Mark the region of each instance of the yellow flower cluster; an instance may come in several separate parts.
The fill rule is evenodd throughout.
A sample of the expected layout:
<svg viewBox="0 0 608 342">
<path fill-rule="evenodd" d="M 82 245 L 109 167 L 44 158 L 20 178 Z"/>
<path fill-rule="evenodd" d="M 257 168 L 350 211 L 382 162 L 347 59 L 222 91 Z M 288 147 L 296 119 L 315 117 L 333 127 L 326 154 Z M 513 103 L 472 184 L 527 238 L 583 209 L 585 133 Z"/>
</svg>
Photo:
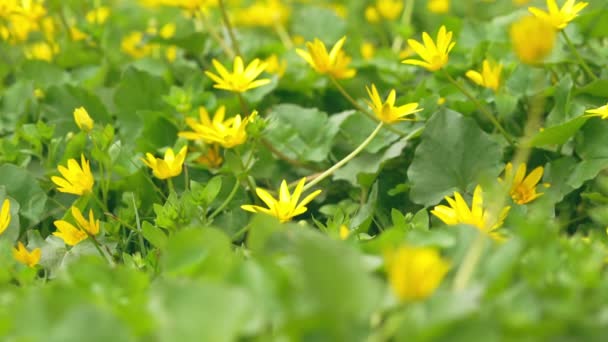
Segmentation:
<svg viewBox="0 0 608 342">
<path fill-rule="evenodd" d="M 162 45 L 158 43 L 149 43 L 148 40 L 152 37 L 157 37 L 164 40 L 169 40 L 175 35 L 176 28 L 174 23 L 166 23 L 159 30 L 154 26 L 149 27 L 146 32 L 138 31 L 133 31 L 122 38 L 121 45 L 121 50 L 126 54 L 134 58 L 138 59 L 153 55 L 158 55 L 162 53 L 165 59 L 169 62 L 173 62 L 177 56 L 177 46 L 168 43 Z"/>
</svg>

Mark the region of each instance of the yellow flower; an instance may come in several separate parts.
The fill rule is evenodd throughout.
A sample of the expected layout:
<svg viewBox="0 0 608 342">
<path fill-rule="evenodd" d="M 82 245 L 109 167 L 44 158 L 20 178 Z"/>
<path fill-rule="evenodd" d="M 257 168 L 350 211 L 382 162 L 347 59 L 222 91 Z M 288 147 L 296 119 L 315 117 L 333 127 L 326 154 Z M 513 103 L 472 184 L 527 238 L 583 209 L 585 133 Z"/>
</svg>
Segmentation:
<svg viewBox="0 0 608 342">
<path fill-rule="evenodd" d="M 403 7 L 403 0 L 376 0 L 376 8 L 380 16 L 388 20 L 394 20 L 400 17 L 402 13 Z"/>
<path fill-rule="evenodd" d="M 388 280 L 394 292 L 400 300 L 405 301 L 421 300 L 431 296 L 440 284 L 450 268 L 449 262 L 443 259 L 435 248 L 425 247 L 402 246 L 395 250 L 390 250 L 385 253 L 385 263 L 388 276 Z"/>
<path fill-rule="evenodd" d="M 548 13 L 536 7 L 530 7 L 528 8 L 531 13 L 538 18 L 550 24 L 557 30 L 565 29 L 569 22 L 575 19 L 580 11 L 584 9 L 589 4 L 585 2 L 576 3 L 576 0 L 566 0 L 566 1 L 560 10 L 555 0 L 546 0 L 548 11 Z"/>
<path fill-rule="evenodd" d="M 139 31 L 133 31 L 123 38 L 121 42 L 121 50 L 125 53 L 129 55 L 134 58 L 141 58 L 145 57 L 149 55 L 154 51 L 154 47 L 144 41 L 144 34 Z"/>
<path fill-rule="evenodd" d="M 201 155 L 196 161 L 201 164 L 208 166 L 210 168 L 216 168 L 222 165 L 223 159 L 220 153 L 218 144 L 214 144 L 206 148 L 205 154 Z"/>
<path fill-rule="evenodd" d="M 168 23 L 164 25 L 163 25 L 160 30 L 159 32 L 159 36 L 164 39 L 169 39 L 173 37 L 176 31 L 176 25 L 173 23 Z"/>
<path fill-rule="evenodd" d="M 406 117 L 422 110 L 421 108 L 418 108 L 418 103 L 409 103 L 402 106 L 395 107 L 396 93 L 394 89 L 391 90 L 384 104 L 374 84 L 372 84 L 371 88 L 365 87 L 372 102 L 367 101 L 368 105 L 373 111 L 378 119 L 386 123 L 392 123 L 405 120 L 413 120 L 413 118 Z"/>
<path fill-rule="evenodd" d="M 73 113 L 74 119 L 78 127 L 83 131 L 88 132 L 92 130 L 94 125 L 94 121 L 92 119 L 89 115 L 87 111 L 84 107 L 80 107 L 75 109 Z"/>
<path fill-rule="evenodd" d="M 27 250 L 21 241 L 19 241 L 17 248 L 13 248 L 13 255 L 14 259 L 21 263 L 26 265 L 29 267 L 33 267 L 37 265 L 41 257 L 41 248 L 36 248 L 30 252 Z"/>
<path fill-rule="evenodd" d="M 70 38 L 74 41 L 80 41 L 84 40 L 88 38 L 88 35 L 76 27 L 74 26 L 70 26 L 69 29 L 69 34 Z"/>
<path fill-rule="evenodd" d="M 293 217 L 301 214 L 307 211 L 306 205 L 322 192 L 321 190 L 317 190 L 305 197 L 302 201 L 298 202 L 302 193 L 306 178 L 302 178 L 299 182 L 294 190 L 293 194 L 290 194 L 287 184 L 285 180 L 282 181 L 279 192 L 279 196 L 278 200 L 273 197 L 265 190 L 261 188 L 256 188 L 256 193 L 258 196 L 269 208 L 266 208 L 254 205 L 243 205 L 240 207 L 244 210 L 256 213 L 264 213 L 275 217 L 282 222 L 287 222 Z"/>
<path fill-rule="evenodd" d="M 56 176 L 51 177 L 52 182 L 58 186 L 58 191 L 68 193 L 79 195 L 87 194 L 91 192 L 94 184 L 94 180 L 91 171 L 89 162 L 85 159 L 84 155 L 81 155 L 81 165 L 73 158 L 68 160 L 67 168 L 62 165 L 58 166 L 58 170 L 64 178 Z"/>
<path fill-rule="evenodd" d="M 375 54 L 375 47 L 372 43 L 368 42 L 363 42 L 360 47 L 360 52 L 363 59 L 368 60 L 372 59 Z"/>
<path fill-rule="evenodd" d="M 427 4 L 427 8 L 430 12 L 438 14 L 444 14 L 449 12 L 450 4 L 450 0 L 428 0 Z"/>
<path fill-rule="evenodd" d="M 556 32 L 554 28 L 544 21 L 533 16 L 527 16 L 520 19 L 511 26 L 510 31 L 511 41 L 515 52 L 518 58 L 523 62 L 529 64 L 536 64 L 542 61 L 553 49 L 555 42 Z"/>
<path fill-rule="evenodd" d="M 76 222 L 76 226 L 64 220 L 58 220 L 54 221 L 54 225 L 59 231 L 52 234 L 59 237 L 67 244 L 73 246 L 86 239 L 89 235 L 94 236 L 98 234 L 100 224 L 99 220 L 95 220 L 92 210 L 89 210 L 89 220 L 87 221 L 83 216 L 80 209 L 72 205 L 71 212 L 73 217 Z"/>
<path fill-rule="evenodd" d="M 376 23 L 380 21 L 380 15 L 377 9 L 373 6 L 367 6 L 365 10 L 364 15 L 366 20 L 370 23 Z"/>
<path fill-rule="evenodd" d="M 239 113 L 235 116 L 224 120 L 225 114 L 225 106 L 220 106 L 211 121 L 208 113 L 205 108 L 199 107 L 199 122 L 192 118 L 186 118 L 186 124 L 194 131 L 184 132 L 179 132 L 178 136 L 191 140 L 197 140 L 201 139 L 208 144 L 215 143 L 219 144 L 225 148 L 231 148 L 243 144 L 247 138 L 246 126 L 254 120 L 257 115 L 257 110 L 243 120 Z"/>
<path fill-rule="evenodd" d="M 110 14 L 110 8 L 109 8 L 105 6 L 102 6 L 97 8 L 86 13 L 86 19 L 88 23 L 94 24 L 101 25 L 105 23 Z"/>
<path fill-rule="evenodd" d="M 483 207 L 483 193 L 480 185 L 475 188 L 472 200 L 472 204 L 470 209 L 460 193 L 454 191 L 454 198 L 446 196 L 445 199 L 450 206 L 441 205 L 435 206 L 431 213 L 442 221 L 447 225 L 466 224 L 472 225 L 496 239 L 500 239 L 500 234 L 495 232 L 503 223 L 510 209 L 508 206 L 503 208 L 500 213 L 498 219 L 492 217 L 491 213 Z"/>
<path fill-rule="evenodd" d="M 346 240 L 350 235 L 350 230 L 346 225 L 342 224 L 339 228 L 339 236 L 341 240 Z"/>
<path fill-rule="evenodd" d="M 351 61 L 351 58 L 346 55 L 342 49 L 342 47 L 347 37 L 343 37 L 334 45 L 328 55 L 328 53 L 324 43 L 316 38 L 311 42 L 306 42 L 307 51 L 300 49 L 296 49 L 296 52 L 317 72 L 321 74 L 327 74 L 338 79 L 345 79 L 354 77 L 356 73 L 356 69 L 348 69 L 348 65 Z"/>
<path fill-rule="evenodd" d="M 57 45 L 53 43 L 43 42 L 37 42 L 30 45 L 26 47 L 24 52 L 27 59 L 39 60 L 43 60 L 49 62 L 51 62 L 55 54 L 59 52 L 59 49 Z"/>
<path fill-rule="evenodd" d="M 466 76 L 478 85 L 497 91 L 500 85 L 501 80 L 502 64 L 498 64 L 492 63 L 487 59 L 483 61 L 481 73 L 474 70 L 470 70 L 466 72 Z"/>
<path fill-rule="evenodd" d="M 264 1 L 255 1 L 252 5 L 237 12 L 235 21 L 238 25 L 257 27 L 272 27 L 276 25 L 284 25 L 288 19 L 290 14 L 290 9 L 278 0 L 268 0 Z"/>
<path fill-rule="evenodd" d="M 7 228 L 10 223 L 11 219 L 10 208 L 10 201 L 7 199 L 5 199 L 0 210 L 0 234 L 2 234 Z"/>
<path fill-rule="evenodd" d="M 287 66 L 287 61 L 284 59 L 279 60 L 278 56 L 275 54 L 271 54 L 265 61 L 266 65 L 267 64 L 266 68 L 266 72 L 270 73 L 275 74 L 281 78 L 284 74 L 286 70 Z"/>
<path fill-rule="evenodd" d="M 218 61 L 214 58 L 212 62 L 219 75 L 213 73 L 209 71 L 205 71 L 205 74 L 215 82 L 214 88 L 227 90 L 229 91 L 241 93 L 261 86 L 270 83 L 270 79 L 265 79 L 255 80 L 265 69 L 267 65 L 258 59 L 254 59 L 245 69 L 242 57 L 238 56 L 234 58 L 233 68 L 233 72 L 231 73 Z"/>
<path fill-rule="evenodd" d="M 505 168 L 504 179 L 499 177 L 499 182 L 503 183 L 506 181 L 512 181 L 509 194 L 516 203 L 521 204 L 526 204 L 543 195 L 543 193 L 536 193 L 536 186 L 541 179 L 544 171 L 543 167 L 537 167 L 526 177 L 526 173 L 527 167 L 525 163 L 519 165 L 514 176 L 513 173 L 513 165 L 509 162 Z"/>
<path fill-rule="evenodd" d="M 166 179 L 175 177 L 181 174 L 187 151 L 187 146 L 183 146 L 176 156 L 170 147 L 165 151 L 164 158 L 155 158 L 151 153 L 146 153 L 146 159 L 141 158 L 145 165 L 151 168 L 154 176 L 160 179 Z"/>
<path fill-rule="evenodd" d="M 605 105 L 594 109 L 587 110 L 584 115 L 586 117 L 593 117 L 595 116 L 600 117 L 603 119 L 607 119 L 608 117 L 608 104 Z"/>
<path fill-rule="evenodd" d="M 513 0 L 513 3 L 518 6 L 521 6 L 526 4 L 530 2 L 532 0 Z"/>
<path fill-rule="evenodd" d="M 430 71 L 436 71 L 444 67 L 448 62 L 448 55 L 456 43 L 451 41 L 452 39 L 453 32 L 448 32 L 445 26 L 441 26 L 437 34 L 436 45 L 427 32 L 423 32 L 422 36 L 424 45 L 413 39 L 408 39 L 408 45 L 424 60 L 406 59 L 402 63 L 420 66 L 425 68 Z"/>
</svg>

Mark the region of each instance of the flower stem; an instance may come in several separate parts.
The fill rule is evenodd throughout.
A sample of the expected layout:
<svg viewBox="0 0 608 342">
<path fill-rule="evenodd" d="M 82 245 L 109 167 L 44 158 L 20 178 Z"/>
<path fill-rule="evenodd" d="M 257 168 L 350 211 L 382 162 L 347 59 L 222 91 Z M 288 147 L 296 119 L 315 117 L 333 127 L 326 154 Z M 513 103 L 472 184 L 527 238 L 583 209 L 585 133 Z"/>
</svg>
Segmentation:
<svg viewBox="0 0 608 342">
<path fill-rule="evenodd" d="M 173 178 L 167 178 L 167 182 L 169 190 L 169 195 L 170 197 L 171 193 L 174 193 L 175 191 L 174 185 L 172 179 Z"/>
<path fill-rule="evenodd" d="M 401 25 L 405 27 L 409 27 L 410 26 L 415 0 L 406 0 L 404 6 L 403 13 L 401 19 Z M 400 35 L 398 35 L 394 40 L 392 45 L 392 49 L 394 53 L 399 53 L 400 50 L 404 41 Z"/>
<path fill-rule="evenodd" d="M 455 276 L 453 284 L 453 291 L 457 292 L 462 290 L 466 288 L 471 278 L 481 256 L 485 245 L 486 238 L 483 232 L 478 232 L 477 236 L 472 244 L 469 248 Z"/>
<path fill-rule="evenodd" d="M 275 23 L 274 28 L 277 34 L 285 47 L 289 50 L 293 49 L 294 46 L 292 41 L 284 26 L 280 23 Z"/>
<path fill-rule="evenodd" d="M 217 209 L 212 213 L 208 216 L 208 220 L 210 221 L 219 214 L 220 214 L 223 209 L 230 203 L 237 192 L 240 183 L 239 178 L 235 179 L 235 183 L 231 191 L 227 197 Z"/>
<path fill-rule="evenodd" d="M 496 129 L 503 135 L 510 145 L 514 146 L 515 144 L 513 139 L 506 131 L 487 107 L 486 107 L 481 103 L 467 90 L 446 71 L 444 69 L 444 73 L 450 82 L 455 86 L 471 101 L 475 104 L 478 109 L 488 120 L 492 122 Z"/>
<path fill-rule="evenodd" d="M 85 231 L 86 233 L 90 238 L 98 252 L 103 258 L 107 260 L 110 266 L 114 268 L 115 264 L 111 257 L 111 255 L 106 255 L 102 250 L 100 244 L 94 235 L 90 234 L 89 232 Z"/>
<path fill-rule="evenodd" d="M 209 23 L 205 14 L 202 10 L 197 13 L 197 18 L 200 18 L 200 23 L 202 24 L 203 28 L 207 30 L 211 36 L 220 46 L 224 51 L 227 56 L 234 59 L 235 53 L 224 41 L 219 35 L 213 26 Z"/>
<path fill-rule="evenodd" d="M 226 27 L 232 43 L 232 46 L 237 56 L 241 56 L 242 57 L 236 37 L 233 27 L 230 22 L 227 11 L 225 7 L 224 0 L 218 0 L 219 7 L 222 14 L 222 16 L 224 23 Z"/>
<path fill-rule="evenodd" d="M 588 76 L 594 80 L 598 80 L 598 78 L 592 71 L 588 65 L 579 53 L 567 34 L 563 29 L 561 32 L 567 44 L 577 59 L 580 65 L 587 74 Z"/>
<path fill-rule="evenodd" d="M 322 173 L 304 186 L 302 191 L 304 192 L 334 173 L 337 170 L 343 166 L 351 160 L 356 156 L 364 149 L 365 149 L 376 136 L 380 131 L 384 124 L 383 122 L 380 122 L 371 134 L 354 150 L 352 152 L 337 163 Z"/>
<path fill-rule="evenodd" d="M 130 194 L 132 194 L 132 201 L 135 214 L 136 224 L 138 233 L 138 242 L 139 242 L 142 255 L 145 257 L 147 253 L 145 247 L 144 239 L 143 236 L 143 232 L 140 221 L 139 213 L 138 213 L 136 201 L 134 192 Z"/>
<path fill-rule="evenodd" d="M 244 98 L 240 92 L 236 92 L 237 97 L 241 108 L 242 114 L 243 117 L 247 117 L 249 116 L 249 112 L 247 104 Z"/>
</svg>

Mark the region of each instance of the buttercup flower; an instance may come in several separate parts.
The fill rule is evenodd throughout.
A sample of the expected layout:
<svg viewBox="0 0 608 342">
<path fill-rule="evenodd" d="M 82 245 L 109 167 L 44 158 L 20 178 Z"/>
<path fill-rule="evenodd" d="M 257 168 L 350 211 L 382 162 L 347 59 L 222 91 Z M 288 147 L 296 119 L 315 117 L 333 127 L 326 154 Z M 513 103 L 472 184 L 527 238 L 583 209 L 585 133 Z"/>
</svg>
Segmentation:
<svg viewBox="0 0 608 342">
<path fill-rule="evenodd" d="M 394 292 L 400 300 L 404 301 L 421 300 L 431 296 L 439 285 L 449 270 L 450 264 L 442 258 L 436 249 L 427 247 L 418 247 L 402 246 L 395 250 L 386 252 L 385 255 L 385 263 L 389 282 Z"/>
<path fill-rule="evenodd" d="M 349 237 L 351 232 L 349 228 L 346 225 L 342 224 L 339 228 L 339 229 L 338 233 L 341 240 L 345 240 Z"/>
<path fill-rule="evenodd" d="M 366 19 L 369 23 L 375 23 L 379 22 L 380 18 L 380 14 L 379 14 L 377 9 L 373 6 L 367 6 L 364 12 L 364 15 Z"/>
<path fill-rule="evenodd" d="M 501 80 L 502 64 L 498 64 L 492 63 L 487 59 L 483 61 L 481 73 L 474 70 L 470 70 L 466 72 L 466 76 L 474 82 L 479 85 L 484 87 L 489 88 L 496 92 L 499 87 Z"/>
<path fill-rule="evenodd" d="M 403 7 L 403 0 L 376 0 L 376 8 L 379 15 L 384 18 L 388 20 L 394 20 L 400 17 L 402 13 Z"/>
<path fill-rule="evenodd" d="M 233 67 L 233 72 L 231 73 L 218 61 L 214 58 L 212 62 L 218 74 L 215 74 L 209 71 L 205 71 L 205 74 L 215 82 L 214 88 L 227 90 L 229 91 L 241 93 L 264 85 L 270 83 L 270 79 L 256 79 L 265 69 L 267 64 L 257 59 L 255 59 L 245 67 L 241 57 L 237 56 L 234 60 Z"/>
<path fill-rule="evenodd" d="M 265 190 L 261 188 L 256 188 L 256 193 L 258 196 L 269 208 L 266 208 L 254 205 L 243 205 L 240 207 L 244 210 L 256 213 L 264 213 L 275 217 L 281 221 L 279 222 L 288 222 L 292 217 L 297 216 L 307 211 L 306 205 L 322 192 L 321 190 L 317 190 L 307 196 L 302 201 L 298 202 L 302 193 L 306 178 L 302 178 L 299 182 L 294 190 L 293 194 L 290 194 L 286 180 L 282 181 L 279 192 L 279 197 L 277 200 Z"/>
<path fill-rule="evenodd" d="M 92 119 L 89 115 L 87 111 L 84 107 L 80 107 L 75 109 L 73 113 L 74 119 L 78 127 L 83 131 L 88 132 L 92 130 L 94 125 L 94 121 Z"/>
<path fill-rule="evenodd" d="M 396 93 L 394 89 L 391 90 L 384 104 L 374 84 L 372 84 L 371 88 L 365 87 L 372 102 L 367 101 L 368 105 L 373 111 L 378 119 L 386 123 L 392 123 L 405 120 L 413 120 L 413 118 L 408 118 L 408 116 L 413 114 L 422 110 L 421 108 L 418 108 L 418 103 L 409 103 L 402 106 L 395 107 Z"/>
<path fill-rule="evenodd" d="M 223 160 L 219 150 L 219 146 L 216 144 L 210 145 L 212 146 L 207 146 L 205 154 L 201 155 L 196 161 L 201 164 L 205 165 L 211 168 L 217 168 L 222 164 Z"/>
<path fill-rule="evenodd" d="M 594 109 L 587 110 L 584 115 L 586 117 L 593 117 L 595 116 L 600 117 L 603 119 L 607 119 L 608 117 L 608 104 L 605 105 Z"/>
<path fill-rule="evenodd" d="M 249 122 L 253 121 L 257 115 L 257 111 L 253 112 L 243 120 L 239 113 L 235 116 L 224 120 L 225 114 L 225 106 L 220 106 L 216 112 L 212 120 L 210 120 L 209 115 L 205 108 L 199 107 L 199 122 L 191 118 L 187 118 L 186 123 L 194 131 L 186 132 L 179 132 L 178 136 L 191 140 L 197 140 L 201 139 L 208 144 L 215 143 L 219 144 L 225 148 L 231 148 L 243 144 L 247 138 L 246 128 Z"/>
<path fill-rule="evenodd" d="M 579 15 L 577 14 L 589 4 L 585 2 L 576 3 L 576 0 L 566 0 L 566 1 L 560 10 L 555 0 L 546 0 L 548 11 L 546 12 L 536 7 L 530 7 L 528 8 L 531 13 L 538 18 L 548 23 L 558 30 L 564 29 L 570 21 L 574 20 Z"/>
<path fill-rule="evenodd" d="M 7 228 L 10 223 L 11 219 L 10 208 L 10 201 L 6 198 L 3 202 L 2 206 L 0 209 L 0 234 L 2 234 Z"/>
<path fill-rule="evenodd" d="M 91 192 L 94 184 L 94 180 L 91 171 L 89 162 L 85 159 L 84 155 L 81 155 L 81 165 L 73 158 L 68 160 L 67 167 L 62 166 L 58 166 L 58 170 L 63 177 L 55 176 L 51 177 L 52 182 L 58 186 L 58 191 L 68 193 L 79 195 L 87 194 Z"/>
<path fill-rule="evenodd" d="M 306 42 L 307 51 L 300 49 L 296 49 L 296 52 L 317 72 L 321 74 L 327 74 L 338 79 L 345 79 L 354 77 L 356 73 L 356 69 L 349 69 L 347 65 L 351 62 L 351 58 L 347 56 L 342 49 L 347 37 L 343 37 L 333 46 L 329 54 L 323 42 L 316 38 L 311 42 Z"/>
<path fill-rule="evenodd" d="M 256 1 L 252 3 L 252 5 L 241 10 L 236 13 L 235 23 L 239 25 L 245 26 L 272 27 L 276 25 L 284 25 L 288 19 L 290 14 L 290 8 L 286 6 L 279 0 L 267 0 L 265 1 Z"/>
<path fill-rule="evenodd" d="M 101 25 L 105 23 L 110 14 L 110 8 L 109 8 L 105 6 L 102 6 L 87 12 L 85 17 L 88 23 L 94 24 Z"/>
<path fill-rule="evenodd" d="M 64 220 L 57 220 L 53 223 L 58 230 L 52 234 L 59 237 L 68 245 L 73 246 L 86 239 L 89 235 L 94 236 L 99 233 L 99 220 L 95 220 L 92 210 L 89 211 L 89 220 L 87 221 L 83 216 L 81 212 L 78 208 L 73 206 L 71 209 L 72 216 L 76 222 L 76 226 Z"/>
<path fill-rule="evenodd" d="M 510 191 L 510 195 L 515 202 L 519 204 L 526 204 L 543 195 L 543 193 L 536 193 L 536 186 L 541 179 L 544 171 L 543 167 L 537 167 L 526 176 L 526 171 L 527 167 L 525 163 L 519 165 L 514 176 L 513 173 L 513 165 L 509 162 L 505 168 L 504 179 L 499 177 L 499 182 L 503 183 L 512 179 L 512 183 Z"/>
<path fill-rule="evenodd" d="M 435 206 L 431 213 L 442 221 L 447 225 L 466 224 L 472 225 L 496 239 L 500 239 L 500 234 L 495 232 L 503 223 L 510 209 L 508 206 L 503 208 L 500 213 L 498 219 L 492 216 L 483 206 L 483 193 L 480 185 L 475 188 L 472 200 L 472 204 L 470 209 L 460 193 L 454 191 L 454 198 L 446 196 L 445 199 L 450 206 L 441 205 Z"/>
<path fill-rule="evenodd" d="M 36 248 L 30 252 L 27 250 L 21 241 L 19 241 L 17 248 L 13 248 L 13 255 L 14 259 L 21 263 L 26 265 L 31 268 L 37 265 L 41 257 L 41 248 Z"/>
<path fill-rule="evenodd" d="M 367 60 L 371 60 L 375 54 L 376 50 L 375 45 L 374 47 L 373 43 L 367 42 L 363 42 L 360 47 L 360 52 L 363 59 Z"/>
<path fill-rule="evenodd" d="M 438 14 L 444 14 L 449 12 L 450 4 L 450 0 L 428 0 L 427 4 L 427 8 L 430 12 Z"/>
<path fill-rule="evenodd" d="M 556 32 L 552 26 L 544 21 L 533 16 L 527 16 L 520 19 L 513 24 L 510 29 L 510 35 L 512 44 L 517 57 L 523 62 L 529 64 L 536 64 L 541 62 L 546 56 L 550 54 L 555 44 Z"/>
<path fill-rule="evenodd" d="M 151 153 L 146 153 L 146 159 L 141 158 L 145 165 L 151 168 L 154 176 L 160 179 L 166 179 L 175 177 L 181 174 L 187 151 L 187 146 L 183 146 L 176 156 L 170 147 L 165 151 L 164 158 L 155 158 Z"/>
<path fill-rule="evenodd" d="M 448 62 L 448 55 L 456 43 L 452 41 L 453 32 L 448 32 L 445 26 L 441 26 L 437 35 L 436 44 L 432 39 L 427 32 L 423 32 L 422 36 L 424 45 L 413 39 L 408 39 L 408 44 L 423 60 L 409 59 L 403 60 L 402 63 L 420 66 L 425 68 L 430 71 L 436 71 L 444 67 Z"/>
</svg>

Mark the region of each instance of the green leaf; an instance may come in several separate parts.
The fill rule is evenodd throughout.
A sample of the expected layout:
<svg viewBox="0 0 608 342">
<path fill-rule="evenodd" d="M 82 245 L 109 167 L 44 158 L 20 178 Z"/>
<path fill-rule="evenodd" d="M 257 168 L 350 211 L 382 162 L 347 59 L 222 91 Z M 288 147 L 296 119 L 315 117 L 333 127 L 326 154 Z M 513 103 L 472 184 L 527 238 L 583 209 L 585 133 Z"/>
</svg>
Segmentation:
<svg viewBox="0 0 608 342">
<path fill-rule="evenodd" d="M 159 228 L 153 225 L 147 221 L 142 222 L 142 233 L 145 239 L 149 241 L 154 247 L 161 248 L 165 247 L 168 239 L 166 234 Z"/>
<path fill-rule="evenodd" d="M 414 202 L 427 206 L 438 203 L 444 196 L 456 191 L 464 191 L 476 185 L 486 177 L 495 178 L 500 171 L 501 166 L 502 150 L 496 140 L 481 130 L 473 119 L 467 118 L 456 112 L 445 109 L 436 114 L 428 121 L 420 143 L 415 152 L 414 158 L 408 172 L 408 177 L 412 183 L 411 197 Z"/>
<path fill-rule="evenodd" d="M 602 120 L 597 118 L 593 118 L 581 129 L 581 133 L 577 140 L 577 144 L 575 148 L 576 153 L 582 158 L 585 159 L 608 158 L 608 121 Z"/>
<path fill-rule="evenodd" d="M 562 124 L 546 128 L 538 133 L 531 139 L 530 144 L 533 147 L 539 147 L 551 145 L 561 145 L 567 142 L 570 138 L 576 134 L 581 127 L 585 124 L 589 117 L 580 117 L 577 117 Z"/>
<path fill-rule="evenodd" d="M 343 19 L 337 16 L 335 12 L 327 8 L 308 6 L 310 7 L 303 7 L 292 15 L 292 20 L 291 31 L 295 35 L 303 36 L 307 41 L 311 41 L 315 38 L 322 39 L 328 46 L 328 52 L 334 43 L 344 36 L 346 32 L 346 24 Z"/>
<path fill-rule="evenodd" d="M 20 205 L 20 209 L 19 214 L 31 223 L 39 222 L 44 215 L 46 207 L 47 195 L 40 187 L 37 180 L 34 176 L 24 169 L 11 164 L 0 165 L 0 186 L 4 185 L 6 189 L 6 193 L 11 197 L 18 201 Z"/>
</svg>

